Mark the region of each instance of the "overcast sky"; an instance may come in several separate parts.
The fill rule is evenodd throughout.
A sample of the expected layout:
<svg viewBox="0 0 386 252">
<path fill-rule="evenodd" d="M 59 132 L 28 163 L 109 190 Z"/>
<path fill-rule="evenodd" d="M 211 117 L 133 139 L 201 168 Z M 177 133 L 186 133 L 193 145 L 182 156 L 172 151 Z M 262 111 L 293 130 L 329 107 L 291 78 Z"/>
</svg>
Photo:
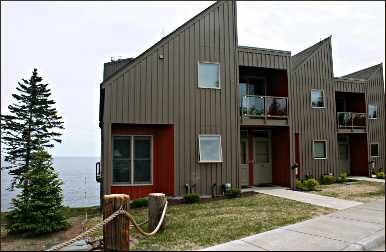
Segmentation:
<svg viewBox="0 0 386 252">
<path fill-rule="evenodd" d="M 111 57 L 135 57 L 214 2 L 5 2 L 1 1 L 1 113 L 7 113 L 7 107 L 13 100 L 11 96 L 21 78 L 29 78 L 34 67 L 38 68 L 40 74 L 49 85 L 56 101 L 59 114 L 63 116 L 65 128 L 62 144 L 56 146 L 51 153 L 56 156 L 100 156 L 100 134 L 98 123 L 99 89 L 103 74 L 103 63 L 110 61 Z M 385 2 L 237 2 L 239 44 L 267 48 L 287 50 L 295 54 L 324 38 L 332 35 L 332 45 L 334 69 L 335 76 L 340 76 L 385 61 Z"/>
</svg>

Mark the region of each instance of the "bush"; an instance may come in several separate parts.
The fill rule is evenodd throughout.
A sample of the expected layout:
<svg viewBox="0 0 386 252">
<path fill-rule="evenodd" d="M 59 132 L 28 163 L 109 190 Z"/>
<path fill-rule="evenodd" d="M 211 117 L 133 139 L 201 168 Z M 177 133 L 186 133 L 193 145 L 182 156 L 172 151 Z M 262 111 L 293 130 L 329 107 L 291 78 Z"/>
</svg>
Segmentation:
<svg viewBox="0 0 386 252">
<path fill-rule="evenodd" d="M 338 183 L 342 183 L 347 182 L 347 172 L 341 172 L 338 177 L 337 180 Z"/>
<path fill-rule="evenodd" d="M 200 196 L 198 194 L 194 193 L 188 193 L 190 194 L 185 194 L 183 197 L 185 203 L 189 204 L 198 203 L 200 200 Z"/>
<path fill-rule="evenodd" d="M 336 177 L 331 175 L 324 175 L 322 178 L 322 183 L 326 185 L 332 184 L 336 182 Z"/>
<path fill-rule="evenodd" d="M 299 191 L 303 190 L 303 184 L 301 180 L 300 179 L 296 179 L 296 190 L 300 190 Z"/>
<path fill-rule="evenodd" d="M 384 179 L 385 177 L 385 175 L 383 171 L 378 172 L 376 174 L 376 178 L 380 179 Z"/>
<path fill-rule="evenodd" d="M 130 207 L 132 208 L 136 208 L 147 207 L 148 205 L 148 199 L 146 198 L 142 198 L 134 200 L 130 203 Z"/>
<path fill-rule="evenodd" d="M 229 190 L 224 193 L 225 197 L 230 198 L 236 198 L 241 197 L 241 193 L 239 189 L 235 188 L 230 188 Z"/>
<path fill-rule="evenodd" d="M 316 189 L 316 186 L 319 186 L 319 182 L 315 179 L 310 178 L 303 181 L 303 190 L 310 191 L 312 191 Z"/>
</svg>

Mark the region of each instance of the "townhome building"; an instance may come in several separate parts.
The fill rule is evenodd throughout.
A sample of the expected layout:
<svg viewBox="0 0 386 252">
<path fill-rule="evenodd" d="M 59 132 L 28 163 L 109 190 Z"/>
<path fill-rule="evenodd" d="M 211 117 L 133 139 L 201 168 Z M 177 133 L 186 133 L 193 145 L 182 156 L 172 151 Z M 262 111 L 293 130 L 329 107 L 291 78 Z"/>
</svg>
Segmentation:
<svg viewBox="0 0 386 252">
<path fill-rule="evenodd" d="M 102 194 L 127 193 L 132 199 L 144 197 L 150 192 L 161 192 L 171 196 L 180 196 L 191 191 L 203 196 L 221 194 L 226 184 L 239 188 L 257 185 L 277 185 L 289 187 L 293 186 L 295 178 L 313 177 L 318 178 L 326 174 L 338 175 L 344 171 L 352 175 L 369 176 L 370 168 L 379 169 L 385 166 L 385 95 L 382 63 L 341 77 L 334 77 L 331 36 L 294 55 L 287 51 L 238 45 L 236 1 L 221 1 L 215 3 L 163 38 L 137 57 L 104 63 L 104 77 L 100 87 L 101 169 Z"/>
</svg>

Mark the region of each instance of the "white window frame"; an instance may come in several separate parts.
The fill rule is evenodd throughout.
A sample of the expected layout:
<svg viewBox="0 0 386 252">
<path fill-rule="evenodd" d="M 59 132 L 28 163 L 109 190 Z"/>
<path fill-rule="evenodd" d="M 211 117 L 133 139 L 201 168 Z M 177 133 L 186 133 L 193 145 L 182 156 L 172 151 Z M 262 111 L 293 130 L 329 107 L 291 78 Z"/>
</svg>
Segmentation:
<svg viewBox="0 0 386 252">
<path fill-rule="evenodd" d="M 197 66 L 197 80 L 198 88 L 203 89 L 210 89 L 221 90 L 220 72 L 220 63 L 218 62 L 202 61 L 198 61 Z M 200 74 L 200 69 L 199 65 L 201 64 L 217 64 L 218 66 L 218 80 L 219 84 L 218 87 L 208 87 L 200 86 L 199 78 Z"/>
<path fill-rule="evenodd" d="M 198 139 L 198 162 L 201 163 L 221 163 L 223 162 L 222 149 L 222 142 L 221 135 L 217 134 L 199 134 Z M 203 137 L 201 136 L 206 137 L 219 137 L 219 145 L 220 143 L 219 150 L 219 160 L 201 160 L 201 146 L 200 137 Z"/>
<path fill-rule="evenodd" d="M 112 148 L 112 152 L 114 149 L 114 138 L 117 137 L 130 137 L 131 141 L 130 143 L 131 145 L 131 154 L 130 152 L 131 158 L 130 160 L 131 164 L 131 179 L 130 183 L 121 182 L 123 183 L 115 182 L 113 180 L 113 171 L 114 173 L 113 166 L 113 156 L 111 159 L 111 164 L 112 170 L 111 168 L 112 173 L 111 180 L 111 184 L 114 186 L 152 186 L 153 184 L 153 160 L 154 162 L 153 155 L 153 146 L 154 142 L 153 139 L 153 135 L 114 135 L 112 138 L 112 143 L 113 141 Z M 150 157 L 150 183 L 139 184 L 135 184 L 134 181 L 134 137 L 142 137 L 140 136 L 150 137 L 151 144 Z"/>
<path fill-rule="evenodd" d="M 378 119 L 378 106 L 374 104 L 368 104 L 368 109 L 367 107 L 368 111 L 367 109 L 367 115 L 369 120 L 374 120 Z M 374 118 L 370 118 L 369 115 L 369 107 L 371 106 L 375 107 L 376 115 L 376 117 Z"/>
<path fill-rule="evenodd" d="M 322 139 L 320 140 L 313 140 L 312 143 L 312 148 L 313 154 L 312 152 L 313 158 L 313 159 L 318 160 L 327 160 L 328 158 L 328 140 Z M 323 158 L 319 158 L 315 157 L 315 142 L 324 142 L 325 144 L 325 157 Z"/>
<path fill-rule="evenodd" d="M 372 142 L 374 143 L 370 143 L 370 157 L 373 158 L 379 158 L 380 157 L 379 154 L 379 143 L 377 142 Z M 377 149 L 378 155 L 376 156 L 372 156 L 371 150 L 371 146 L 373 145 L 377 145 Z"/>
<path fill-rule="evenodd" d="M 310 94 L 310 99 L 311 107 L 317 109 L 325 109 L 326 107 L 326 100 L 325 93 L 324 89 L 311 89 Z M 312 104 L 312 92 L 315 91 L 322 91 L 323 95 L 323 107 L 314 107 Z"/>
</svg>

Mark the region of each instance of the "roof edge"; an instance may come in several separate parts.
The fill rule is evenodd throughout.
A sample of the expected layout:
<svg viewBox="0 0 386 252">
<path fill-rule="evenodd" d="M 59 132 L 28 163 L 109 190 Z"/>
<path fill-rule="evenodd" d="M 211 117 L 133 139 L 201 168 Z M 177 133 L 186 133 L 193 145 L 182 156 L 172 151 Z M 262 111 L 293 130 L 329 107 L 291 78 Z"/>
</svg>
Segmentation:
<svg viewBox="0 0 386 252">
<path fill-rule="evenodd" d="M 184 27 L 189 23 L 210 10 L 216 6 L 221 3 L 221 4 L 224 2 L 220 1 L 216 1 L 216 2 L 209 6 L 199 13 L 194 16 L 178 27 L 170 33 L 151 46 L 151 47 L 147 49 L 139 55 L 131 60 L 129 63 L 107 78 L 100 83 L 101 86 L 105 83 L 113 78 L 121 72 L 127 67 L 132 64 L 136 63 L 139 59 L 145 55 L 150 51 L 169 39 L 169 38 L 180 30 Z M 233 0 L 231 1 L 236 1 L 234 0 Z"/>
<path fill-rule="evenodd" d="M 308 50 L 312 48 L 313 47 L 318 45 L 318 47 L 309 55 L 303 59 L 299 62 L 298 61 L 297 65 L 292 68 L 292 71 L 296 70 L 299 66 L 300 66 L 307 60 L 312 57 L 315 53 L 323 44 L 327 42 L 331 42 L 331 39 L 332 35 L 331 35 L 326 38 L 310 46 L 303 50 L 292 56 L 293 57 L 299 56 L 299 54 L 304 53 Z"/>
<path fill-rule="evenodd" d="M 236 48 L 239 50 L 250 50 L 264 52 L 271 52 L 279 54 L 287 55 L 291 55 L 291 51 L 280 50 L 276 49 L 262 48 L 258 47 L 244 46 L 240 46 L 240 45 Z"/>
<path fill-rule="evenodd" d="M 347 79 L 367 80 L 370 80 L 376 72 L 383 68 L 383 62 L 367 67 L 361 69 L 353 72 L 336 78 Z M 351 75 L 362 72 L 363 71 L 371 69 L 372 68 L 373 68 L 373 72 L 370 74 L 368 78 L 360 78 L 350 77 L 350 75 Z"/>
</svg>

